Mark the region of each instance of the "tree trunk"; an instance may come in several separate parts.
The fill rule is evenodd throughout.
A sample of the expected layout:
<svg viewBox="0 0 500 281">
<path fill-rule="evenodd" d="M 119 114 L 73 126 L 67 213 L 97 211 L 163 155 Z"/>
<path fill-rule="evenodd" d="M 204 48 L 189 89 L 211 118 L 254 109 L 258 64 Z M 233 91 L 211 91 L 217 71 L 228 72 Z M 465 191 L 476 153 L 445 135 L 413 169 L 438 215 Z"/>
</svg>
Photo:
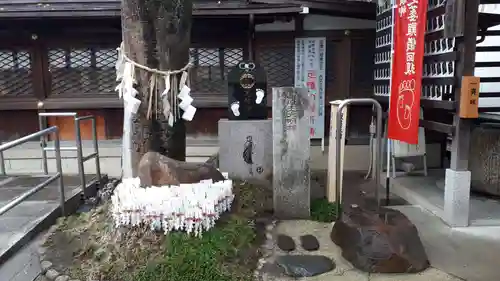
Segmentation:
<svg viewBox="0 0 500 281">
<path fill-rule="evenodd" d="M 142 65 L 161 70 L 177 70 L 185 66 L 189 60 L 189 55 L 192 9 L 192 0 L 122 0 L 122 32 L 125 53 L 129 58 Z M 132 157 L 133 175 L 137 177 L 137 168 L 140 159 L 147 151 L 155 151 L 176 160 L 185 161 L 186 131 L 184 121 L 179 117 L 173 127 L 169 126 L 167 120 L 162 112 L 161 101 L 158 101 L 159 109 L 149 120 L 146 116 L 148 108 L 148 97 L 150 90 L 150 81 L 151 73 L 136 68 L 137 89 L 139 93 L 137 97 L 142 101 L 138 112 L 132 119 L 132 146 L 133 150 Z M 164 89 L 159 89 L 160 94 Z"/>
</svg>

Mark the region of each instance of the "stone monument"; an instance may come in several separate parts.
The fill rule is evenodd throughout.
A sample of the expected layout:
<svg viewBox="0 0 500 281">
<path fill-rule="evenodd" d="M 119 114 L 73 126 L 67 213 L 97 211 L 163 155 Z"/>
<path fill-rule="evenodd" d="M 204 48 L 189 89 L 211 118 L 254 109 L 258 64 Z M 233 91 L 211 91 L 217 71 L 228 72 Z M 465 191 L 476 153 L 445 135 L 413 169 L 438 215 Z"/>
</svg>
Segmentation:
<svg viewBox="0 0 500 281">
<path fill-rule="evenodd" d="M 310 101 L 307 89 L 303 88 L 284 87 L 282 88 L 273 88 L 272 108 L 273 134 L 273 187 L 274 213 L 278 216 L 284 218 L 310 218 L 310 136 L 309 132 L 310 126 L 309 121 L 311 113 L 310 105 Z"/>
<path fill-rule="evenodd" d="M 267 96 L 266 92 L 267 86 L 266 75 L 263 69 L 252 62 L 241 62 L 228 73 L 228 119 L 220 119 L 218 126 L 219 150 L 219 168 L 228 173 L 231 178 L 248 179 L 267 179 L 272 173 L 272 120 L 267 118 Z"/>
</svg>

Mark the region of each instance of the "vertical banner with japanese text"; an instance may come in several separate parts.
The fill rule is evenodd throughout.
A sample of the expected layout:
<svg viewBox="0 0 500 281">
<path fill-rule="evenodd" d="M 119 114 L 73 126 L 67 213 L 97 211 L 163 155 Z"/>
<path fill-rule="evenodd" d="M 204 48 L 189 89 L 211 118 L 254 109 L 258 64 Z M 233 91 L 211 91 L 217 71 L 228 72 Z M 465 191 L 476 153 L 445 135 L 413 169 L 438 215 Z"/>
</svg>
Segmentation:
<svg viewBox="0 0 500 281">
<path fill-rule="evenodd" d="M 295 39 L 295 72 L 294 87 L 307 87 L 312 102 L 310 122 L 310 139 L 324 139 L 325 114 L 324 112 L 325 104 L 325 77 L 326 73 L 325 69 L 326 65 L 326 38 L 322 37 L 312 38 L 299 38 Z"/>
<path fill-rule="evenodd" d="M 420 105 L 424 50 L 425 30 L 426 26 L 427 0 L 397 0 L 397 5 L 395 11 L 393 42 L 394 50 L 391 78 L 391 87 L 389 116 L 388 135 L 390 139 L 402 141 L 411 144 L 418 144 Z"/>
</svg>

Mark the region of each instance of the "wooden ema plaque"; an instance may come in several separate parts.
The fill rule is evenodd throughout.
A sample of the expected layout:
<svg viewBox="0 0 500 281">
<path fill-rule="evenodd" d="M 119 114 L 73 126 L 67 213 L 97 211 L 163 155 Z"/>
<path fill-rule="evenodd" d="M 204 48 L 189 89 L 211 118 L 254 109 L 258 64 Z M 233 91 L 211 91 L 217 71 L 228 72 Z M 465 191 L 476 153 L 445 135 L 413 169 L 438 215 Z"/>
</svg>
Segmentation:
<svg viewBox="0 0 500 281">
<path fill-rule="evenodd" d="M 479 94 L 480 78 L 473 76 L 464 76 L 462 79 L 460 96 L 460 100 L 459 117 L 462 118 L 478 118 L 479 116 L 478 108 L 479 98 Z"/>
</svg>

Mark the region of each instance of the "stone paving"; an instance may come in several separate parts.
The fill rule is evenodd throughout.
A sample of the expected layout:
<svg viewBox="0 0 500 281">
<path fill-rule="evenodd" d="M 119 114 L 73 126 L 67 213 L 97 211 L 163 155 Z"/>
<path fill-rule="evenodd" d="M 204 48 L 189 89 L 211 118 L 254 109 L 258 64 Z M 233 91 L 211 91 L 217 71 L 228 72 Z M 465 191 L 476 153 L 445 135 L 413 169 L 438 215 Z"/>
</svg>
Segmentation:
<svg viewBox="0 0 500 281">
<path fill-rule="evenodd" d="M 43 276 L 41 273 L 40 259 L 38 253 L 38 239 L 33 239 L 30 243 L 26 245 L 18 251 L 0 267 L 0 280 L 5 281 L 31 281 L 35 280 L 40 281 L 47 281 L 42 279 L 35 279 Z"/>
<path fill-rule="evenodd" d="M 13 280 L 18 281 L 31 281 L 37 276 L 32 276 L 33 274 L 30 266 L 33 259 L 33 253 L 32 249 L 30 242 L 34 236 L 55 222 L 58 215 L 59 199 L 59 191 L 57 181 L 55 181 L 0 217 L 0 281 L 7 281 Z M 21 195 L 25 192 L 46 180 L 48 176 L 0 176 L 0 207 L 5 205 L 11 200 Z M 81 190 L 78 177 L 74 176 L 64 176 L 66 202 L 76 198 Z M 93 177 L 89 176 L 86 181 L 90 181 Z"/>
<path fill-rule="evenodd" d="M 455 277 L 435 268 L 431 268 L 419 274 L 369 274 L 357 270 L 341 256 L 341 250 L 330 239 L 330 234 L 332 223 L 321 223 L 312 221 L 298 220 L 291 220 L 279 223 L 274 229 L 272 234 L 274 245 L 276 245 L 275 237 L 281 234 L 288 235 L 294 239 L 296 246 L 295 250 L 287 253 L 281 250 L 276 246 L 267 248 L 270 252 L 268 256 L 263 262 L 260 272 L 261 279 L 265 281 L 291 281 L 296 279 L 285 275 L 281 269 L 273 265 L 278 256 L 289 254 L 294 255 L 322 255 L 332 259 L 335 262 L 336 266 L 333 270 L 316 276 L 304 278 L 303 280 L 320 281 L 430 281 L 458 281 L 463 279 Z M 306 251 L 301 247 L 300 236 L 311 234 L 318 239 L 320 246 L 319 250 L 315 251 Z"/>
</svg>

